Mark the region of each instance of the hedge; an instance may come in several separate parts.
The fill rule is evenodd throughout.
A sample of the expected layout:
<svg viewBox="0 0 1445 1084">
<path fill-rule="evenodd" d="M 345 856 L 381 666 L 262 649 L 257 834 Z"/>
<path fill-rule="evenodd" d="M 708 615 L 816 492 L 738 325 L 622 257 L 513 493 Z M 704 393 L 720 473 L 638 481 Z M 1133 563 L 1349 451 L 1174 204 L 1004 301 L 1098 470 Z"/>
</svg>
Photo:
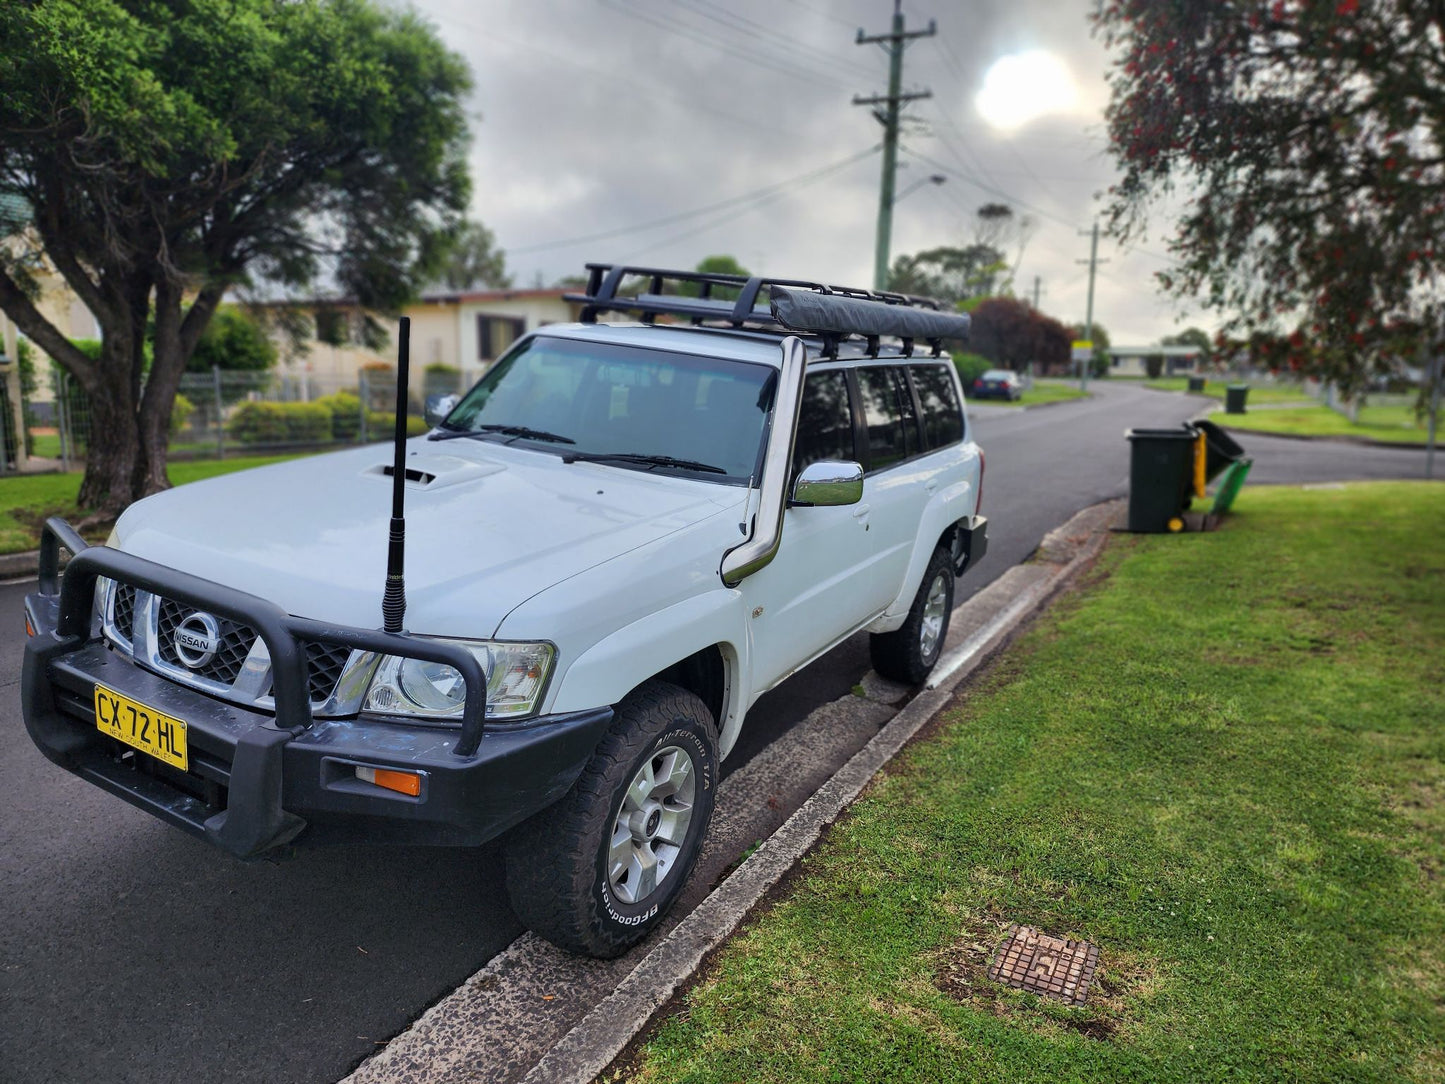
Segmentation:
<svg viewBox="0 0 1445 1084">
<path fill-rule="evenodd" d="M 987 370 L 999 367 L 992 360 L 975 353 L 959 352 L 952 355 L 954 363 L 959 373 L 960 379 L 966 392 L 971 392 L 975 380 Z"/>
<path fill-rule="evenodd" d="M 332 439 L 332 411 L 320 402 L 304 403 L 249 402 L 238 405 L 227 422 L 227 432 L 241 444 L 324 442 Z"/>
</svg>

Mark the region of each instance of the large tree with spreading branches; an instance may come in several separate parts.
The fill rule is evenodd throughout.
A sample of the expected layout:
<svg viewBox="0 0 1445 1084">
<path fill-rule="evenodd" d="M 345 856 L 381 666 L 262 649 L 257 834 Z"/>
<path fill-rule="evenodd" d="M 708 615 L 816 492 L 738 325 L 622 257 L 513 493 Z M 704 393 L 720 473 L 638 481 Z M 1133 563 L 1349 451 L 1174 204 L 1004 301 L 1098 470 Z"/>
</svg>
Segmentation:
<svg viewBox="0 0 1445 1084">
<path fill-rule="evenodd" d="M 0 15 L 0 194 L 20 198 L 28 208 L 25 224 L 0 240 L 0 305 L 21 330 L 79 382 L 92 404 L 91 435 L 80 503 L 110 511 L 166 486 L 166 429 L 180 377 L 228 288 L 264 280 L 295 287 L 320 277 L 367 309 L 393 311 L 435 267 L 468 199 L 463 97 L 471 85 L 468 69 L 416 15 L 362 0 L 8 0 Z M 94 361 L 75 347 L 36 305 L 41 272 L 55 270 L 100 323 L 104 347 Z M 148 323 L 153 325 L 153 351 L 144 350 Z"/>
<path fill-rule="evenodd" d="M 1151 203 L 1183 204 L 1170 247 L 1178 265 L 1159 276 L 1164 288 L 1182 298 L 1197 299 L 1226 315 L 1229 336 L 1270 364 L 1312 372 L 1352 392 L 1396 360 L 1439 345 L 1442 339 L 1445 199 L 1445 7 L 1437 0 L 1243 0 L 1227 4 L 1186 0 L 1097 0 L 1093 24 L 1115 53 L 1108 118 L 1112 149 L 1124 173 L 1108 207 L 1115 234 L 1126 238 L 1143 230 Z"/>
</svg>

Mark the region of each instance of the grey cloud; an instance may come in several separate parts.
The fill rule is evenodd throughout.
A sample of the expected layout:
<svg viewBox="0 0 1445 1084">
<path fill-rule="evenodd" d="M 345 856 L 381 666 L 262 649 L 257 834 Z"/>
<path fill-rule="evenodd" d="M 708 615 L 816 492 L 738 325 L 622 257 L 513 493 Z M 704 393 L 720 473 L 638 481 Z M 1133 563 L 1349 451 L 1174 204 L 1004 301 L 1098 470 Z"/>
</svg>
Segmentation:
<svg viewBox="0 0 1445 1084">
<path fill-rule="evenodd" d="M 690 266 L 709 253 L 730 252 L 755 270 L 859 284 L 871 281 L 880 163 L 877 154 L 759 205 L 573 247 L 515 250 L 646 222 L 719 202 L 840 161 L 879 142 L 880 129 L 867 110 L 850 105 L 851 95 L 882 92 L 887 82 L 883 51 L 853 44 L 855 29 L 886 30 L 893 6 L 885 1 L 749 0 L 704 6 L 703 0 L 418 0 L 415 6 L 471 64 L 475 74 L 474 213 L 496 231 L 520 283 L 577 272 L 585 260 L 631 258 L 654 264 Z M 1100 114 L 1044 118 L 1008 136 L 991 131 L 973 111 L 973 98 L 990 63 L 1009 52 L 1045 47 L 1066 59 L 1079 83 L 1101 103 L 1106 52 L 1088 33 L 1086 0 L 990 0 L 926 3 L 909 0 L 904 8 L 910 28 L 937 18 L 941 35 L 909 47 L 904 83 L 930 87 L 936 97 L 909 110 L 927 125 L 907 136 L 906 144 L 949 170 L 944 187 L 925 186 L 897 205 L 892 254 L 965 239 L 976 206 L 1004 195 L 1042 211 L 1015 285 L 1022 294 L 1041 276 L 1044 310 L 1067 321 L 1083 320 L 1086 282 L 1075 260 L 1086 255 L 1095 194 L 1112 181 Z M 1120 341 L 1152 341 L 1175 330 L 1172 304 L 1157 299 L 1152 278 L 1161 260 L 1103 245 L 1110 262 L 1096 288 L 1096 315 Z M 904 156 L 899 189 L 938 166 Z"/>
</svg>

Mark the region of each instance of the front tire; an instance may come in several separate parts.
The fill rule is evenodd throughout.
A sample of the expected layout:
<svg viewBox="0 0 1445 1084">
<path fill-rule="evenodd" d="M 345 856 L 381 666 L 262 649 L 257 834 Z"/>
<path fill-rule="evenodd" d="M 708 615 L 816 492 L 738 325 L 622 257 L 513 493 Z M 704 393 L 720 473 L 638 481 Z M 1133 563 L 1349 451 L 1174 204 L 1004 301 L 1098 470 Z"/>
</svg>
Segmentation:
<svg viewBox="0 0 1445 1084">
<path fill-rule="evenodd" d="M 681 892 L 706 832 L 714 804 L 717 781 L 717 731 L 710 712 L 696 695 L 666 682 L 650 680 L 619 703 L 613 723 L 571 791 L 558 802 L 512 831 L 504 842 L 507 887 L 514 911 L 531 930 L 564 950 L 604 958 L 616 957 L 648 935 L 662 920 Z"/>
<path fill-rule="evenodd" d="M 951 555 L 947 549 L 937 548 L 932 555 L 908 615 L 902 626 L 893 632 L 871 635 L 870 654 L 874 669 L 885 678 L 910 685 L 922 684 L 938 660 L 947 634 L 953 602 L 954 580 Z"/>
</svg>

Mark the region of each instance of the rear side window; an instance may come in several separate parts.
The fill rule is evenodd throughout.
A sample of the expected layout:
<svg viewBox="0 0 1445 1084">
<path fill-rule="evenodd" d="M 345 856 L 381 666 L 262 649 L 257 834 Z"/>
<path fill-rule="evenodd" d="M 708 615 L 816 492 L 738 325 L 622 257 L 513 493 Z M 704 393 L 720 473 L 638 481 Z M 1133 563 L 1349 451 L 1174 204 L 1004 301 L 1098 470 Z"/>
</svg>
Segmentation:
<svg viewBox="0 0 1445 1084">
<path fill-rule="evenodd" d="M 930 450 L 960 442 L 963 437 L 963 421 L 951 373 L 943 365 L 913 366 L 911 373 L 923 414 L 925 438 Z"/>
<path fill-rule="evenodd" d="M 841 371 L 810 373 L 805 380 L 800 408 L 793 467 L 795 475 L 812 463 L 823 460 L 854 461 L 857 457 L 854 441 L 853 417 L 846 374 Z"/>
<path fill-rule="evenodd" d="M 901 367 L 860 368 L 857 372 L 859 389 L 865 418 L 869 448 L 869 467 L 875 472 L 919 453 L 918 438 L 911 397 Z"/>
</svg>

